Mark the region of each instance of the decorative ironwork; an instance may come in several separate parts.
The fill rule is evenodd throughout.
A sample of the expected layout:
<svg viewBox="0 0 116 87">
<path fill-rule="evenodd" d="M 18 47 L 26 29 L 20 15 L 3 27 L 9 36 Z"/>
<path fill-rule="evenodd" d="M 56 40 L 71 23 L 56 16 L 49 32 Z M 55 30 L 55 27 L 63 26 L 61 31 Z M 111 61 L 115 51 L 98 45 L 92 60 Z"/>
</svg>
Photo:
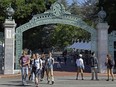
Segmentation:
<svg viewBox="0 0 116 87">
<path fill-rule="evenodd" d="M 74 26 L 79 27 L 89 32 L 90 34 L 91 32 L 91 36 L 92 46 L 91 44 L 92 48 L 92 51 L 95 51 L 95 53 L 97 48 L 96 45 L 97 47 L 96 42 L 96 30 L 90 26 L 88 26 L 77 14 L 76 16 L 71 14 L 70 12 L 66 11 L 64 7 L 61 3 L 57 2 L 56 2 L 49 8 L 51 9 L 41 14 L 34 15 L 32 19 L 28 22 L 22 25 L 16 29 L 16 59 L 17 57 L 16 61 L 18 61 L 19 56 L 21 55 L 22 49 L 22 33 L 25 31 L 34 27 L 46 24 L 55 24 L 59 23 L 62 24 L 66 24 Z"/>
<path fill-rule="evenodd" d="M 115 50 L 114 45 L 114 41 L 116 41 L 116 31 L 112 31 L 114 32 L 110 32 L 112 33 L 108 35 L 108 49 L 109 53 L 113 56 L 111 57 L 114 58 L 114 52 Z"/>
</svg>

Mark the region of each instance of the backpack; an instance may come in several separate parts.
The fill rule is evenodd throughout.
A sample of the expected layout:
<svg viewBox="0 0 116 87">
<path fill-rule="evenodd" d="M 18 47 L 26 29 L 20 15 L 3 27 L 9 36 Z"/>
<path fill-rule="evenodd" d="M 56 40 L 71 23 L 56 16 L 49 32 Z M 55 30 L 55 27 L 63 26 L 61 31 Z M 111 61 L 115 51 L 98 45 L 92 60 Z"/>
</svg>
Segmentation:
<svg viewBox="0 0 116 87">
<path fill-rule="evenodd" d="M 114 66 L 115 65 L 113 60 L 110 60 L 109 63 L 110 66 Z"/>
<path fill-rule="evenodd" d="M 36 64 L 35 63 L 35 58 L 34 60 L 34 64 L 32 66 L 32 71 L 35 72 L 37 68 Z M 40 60 L 39 58 L 39 63 L 41 63 Z"/>
<path fill-rule="evenodd" d="M 98 65 L 98 62 L 96 57 L 94 58 L 95 57 L 91 57 L 91 66 L 93 67 Z"/>
</svg>

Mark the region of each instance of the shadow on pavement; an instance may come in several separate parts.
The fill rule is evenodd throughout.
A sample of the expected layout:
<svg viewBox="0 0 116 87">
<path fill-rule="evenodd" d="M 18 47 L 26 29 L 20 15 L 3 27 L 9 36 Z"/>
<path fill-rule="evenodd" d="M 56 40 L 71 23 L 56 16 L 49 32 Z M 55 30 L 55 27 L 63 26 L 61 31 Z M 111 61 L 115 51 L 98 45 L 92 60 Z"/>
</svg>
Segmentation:
<svg viewBox="0 0 116 87">
<path fill-rule="evenodd" d="M 15 86 L 17 87 L 18 85 L 19 87 L 23 86 L 24 87 L 31 86 L 33 85 L 28 85 L 16 84 L 0 84 L 2 87 L 2 85 L 14 87 L 12 86 L 16 87 Z"/>
</svg>

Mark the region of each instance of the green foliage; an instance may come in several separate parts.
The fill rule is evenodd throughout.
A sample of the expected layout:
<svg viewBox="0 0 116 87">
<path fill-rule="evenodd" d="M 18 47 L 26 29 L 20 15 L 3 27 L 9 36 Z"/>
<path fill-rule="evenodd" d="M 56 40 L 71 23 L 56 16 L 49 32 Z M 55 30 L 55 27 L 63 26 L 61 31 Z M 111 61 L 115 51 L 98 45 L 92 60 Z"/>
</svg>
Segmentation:
<svg viewBox="0 0 116 87">
<path fill-rule="evenodd" d="M 91 35 L 87 32 L 77 27 L 72 26 L 68 25 L 57 24 L 53 31 L 49 30 L 48 29 L 49 34 L 45 32 L 48 31 L 43 29 L 46 26 L 50 27 L 49 26 L 49 25 L 38 26 L 38 27 L 31 29 L 23 33 L 23 45 L 24 49 L 26 47 L 32 49 L 43 47 L 49 47 L 53 46 L 63 48 L 68 45 L 72 44 L 72 41 L 76 39 L 84 39 L 89 40 L 90 36 Z M 4 21 L 6 17 L 5 9 L 9 6 L 10 2 L 12 6 L 15 11 L 15 13 L 13 17 L 15 20 L 17 24 L 17 27 L 27 22 L 31 19 L 33 15 L 43 13 L 44 11 L 49 9 L 50 5 L 56 1 L 57 0 L 48 0 L 48 2 L 45 2 L 45 0 L 0 0 L 0 25 L 3 25 Z M 71 13 L 76 15 L 80 14 L 80 9 L 78 5 L 72 5 L 73 7 L 71 9 Z M 68 6 L 66 2 L 66 0 L 61 0 L 61 3 L 65 5 L 66 8 Z M 1 26 L 0 27 L 3 29 L 3 27 Z"/>
<path fill-rule="evenodd" d="M 110 28 L 110 32 L 111 31 L 115 29 L 116 31 L 116 25 L 115 27 L 116 23 L 116 0 L 104 0 L 104 1 L 103 5 L 105 10 L 107 13 L 107 20 L 110 26 L 111 27 L 113 28 Z"/>
<path fill-rule="evenodd" d="M 53 44 L 59 47 L 63 48 L 67 46 L 68 45 L 72 44 L 72 42 L 75 38 L 76 40 L 79 39 L 84 39 L 89 40 L 90 36 L 89 33 L 77 27 L 72 26 L 68 25 L 64 25 L 58 24 L 55 29 L 51 37 L 53 39 L 51 40 Z"/>
<path fill-rule="evenodd" d="M 0 24 L 2 25 L 6 17 L 6 9 L 9 5 L 11 2 L 11 5 L 15 11 L 15 13 L 13 17 L 15 20 L 17 24 L 17 27 L 27 22 L 31 19 L 33 15 L 44 12 L 47 8 L 46 5 L 45 0 L 0 0 Z M 56 0 L 49 0 L 49 5 L 50 5 Z"/>
</svg>

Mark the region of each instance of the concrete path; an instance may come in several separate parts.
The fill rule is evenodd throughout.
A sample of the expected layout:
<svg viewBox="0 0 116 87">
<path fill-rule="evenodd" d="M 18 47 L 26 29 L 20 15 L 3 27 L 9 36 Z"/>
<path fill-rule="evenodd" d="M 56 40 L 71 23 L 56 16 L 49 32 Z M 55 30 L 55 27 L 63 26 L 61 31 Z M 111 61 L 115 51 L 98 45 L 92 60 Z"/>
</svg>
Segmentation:
<svg viewBox="0 0 116 87">
<path fill-rule="evenodd" d="M 68 73 L 66 77 L 66 74 L 64 77 L 63 75 L 59 76 L 57 76 L 59 75 L 55 76 L 55 84 L 51 85 L 47 84 L 47 81 L 45 80 L 41 82 L 40 83 L 39 87 L 116 87 L 116 79 L 113 81 L 109 80 L 111 81 L 106 81 L 106 76 L 103 76 L 99 75 L 99 81 L 94 80 L 92 81 L 90 80 L 90 76 L 87 75 L 87 73 L 85 77 L 84 75 L 84 80 L 78 79 L 80 80 L 75 80 L 75 76 L 70 74 L 68 76 Z M 24 86 L 21 85 L 21 78 L 19 77 L 15 77 L 17 78 L 1 78 L 0 81 L 0 87 L 35 87 L 34 83 L 30 82 L 28 82 L 28 85 Z"/>
</svg>

